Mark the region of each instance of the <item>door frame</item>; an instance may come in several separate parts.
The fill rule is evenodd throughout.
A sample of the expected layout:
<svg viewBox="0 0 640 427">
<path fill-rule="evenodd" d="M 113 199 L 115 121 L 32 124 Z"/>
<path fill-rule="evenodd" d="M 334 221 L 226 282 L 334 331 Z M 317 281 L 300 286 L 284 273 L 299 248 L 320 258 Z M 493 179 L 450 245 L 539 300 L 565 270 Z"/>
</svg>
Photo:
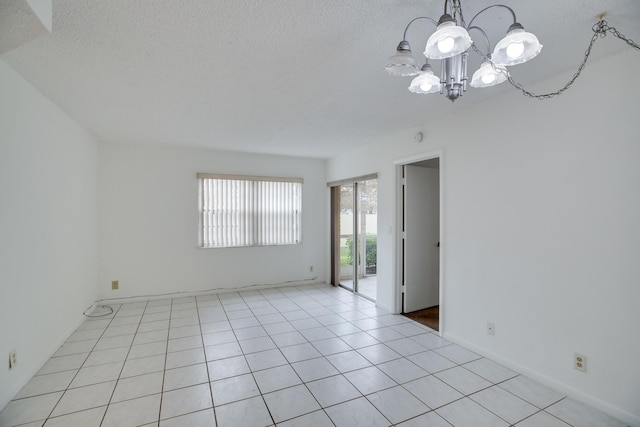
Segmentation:
<svg viewBox="0 0 640 427">
<path fill-rule="evenodd" d="M 404 218 L 403 181 L 403 166 L 426 160 L 437 158 L 439 159 L 439 237 L 440 245 L 439 268 L 439 303 L 440 307 L 439 316 L 439 335 L 443 336 L 445 330 L 444 315 L 446 298 L 445 291 L 445 276 L 444 272 L 445 258 L 446 252 L 442 249 L 446 248 L 446 242 L 443 241 L 445 216 L 444 201 L 444 171 L 445 167 L 444 160 L 444 149 L 439 149 L 404 158 L 398 159 L 393 162 L 396 166 L 396 193 L 395 226 L 394 239 L 395 245 L 394 268 L 395 272 L 394 309 L 395 313 L 403 313 L 403 277 L 404 273 L 403 256 L 403 222 Z"/>
</svg>

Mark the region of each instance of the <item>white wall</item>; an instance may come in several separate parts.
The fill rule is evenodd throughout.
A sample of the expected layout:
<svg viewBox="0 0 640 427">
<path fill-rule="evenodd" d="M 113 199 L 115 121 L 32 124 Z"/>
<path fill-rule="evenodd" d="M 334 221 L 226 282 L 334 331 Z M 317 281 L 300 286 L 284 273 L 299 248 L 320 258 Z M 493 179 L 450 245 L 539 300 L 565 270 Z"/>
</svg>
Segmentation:
<svg viewBox="0 0 640 427">
<path fill-rule="evenodd" d="M 455 102 L 461 107 L 452 115 L 424 125 L 425 142 L 417 144 L 412 140 L 417 128 L 328 161 L 327 180 L 379 172 L 379 193 L 378 301 L 381 306 L 394 307 L 394 241 L 396 182 L 394 160 L 439 149 L 443 149 L 444 229 L 441 254 L 444 258 L 444 335 L 635 425 L 640 425 L 640 381 L 638 328 L 640 324 L 640 165 L 640 120 L 640 87 L 634 83 L 640 63 L 640 55 L 634 51 L 589 64 L 577 85 L 560 97 L 545 101 L 527 99 L 514 89 L 490 102 L 464 109 L 465 97 Z M 571 367 L 574 351 L 588 356 L 588 373 L 580 373 Z M 567 80 L 570 75 L 532 87 L 537 92 L 556 88 Z M 495 336 L 486 335 L 486 323 L 495 322 Z M 428 102 L 448 104 L 448 100 L 436 96 Z"/>
<path fill-rule="evenodd" d="M 97 143 L 58 108 L 0 60 L 0 355 L 0 411 L 83 320 L 82 312 L 97 298 L 97 268 Z M 18 365 L 9 372 L 7 363 L 9 350 L 17 349 Z"/>
<path fill-rule="evenodd" d="M 104 299 L 220 289 L 231 289 L 257 285 L 284 284 L 288 282 L 324 282 L 325 260 L 324 242 L 327 234 L 325 215 L 327 207 L 324 196 L 326 189 L 324 161 L 318 160 L 169 147 L 134 146 L 100 143 L 99 149 L 99 296 Z M 198 195 L 196 172 L 303 177 L 303 243 L 298 245 L 244 248 L 198 249 Z M 120 290 L 111 291 L 111 280 L 119 280 Z M 315 272 L 308 272 L 313 264 Z"/>
</svg>

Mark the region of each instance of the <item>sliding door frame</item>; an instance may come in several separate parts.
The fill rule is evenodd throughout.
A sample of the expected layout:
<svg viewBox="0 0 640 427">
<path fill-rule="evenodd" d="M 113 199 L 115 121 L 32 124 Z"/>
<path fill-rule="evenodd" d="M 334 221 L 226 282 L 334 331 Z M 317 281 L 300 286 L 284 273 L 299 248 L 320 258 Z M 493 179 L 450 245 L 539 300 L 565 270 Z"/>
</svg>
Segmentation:
<svg viewBox="0 0 640 427">
<path fill-rule="evenodd" d="M 360 254 L 360 243 L 358 225 L 358 202 L 359 182 L 376 179 L 378 178 L 377 173 L 366 175 L 326 183 L 330 190 L 330 239 L 331 279 L 330 283 L 334 286 L 340 286 L 368 299 L 370 298 L 358 292 L 358 274 Z M 353 221 L 353 246 L 354 250 L 353 281 L 353 285 L 352 289 L 348 289 L 340 284 L 340 253 L 339 249 L 340 233 L 340 202 L 341 200 L 340 187 L 344 185 L 353 185 L 353 204 L 354 208 Z"/>
</svg>

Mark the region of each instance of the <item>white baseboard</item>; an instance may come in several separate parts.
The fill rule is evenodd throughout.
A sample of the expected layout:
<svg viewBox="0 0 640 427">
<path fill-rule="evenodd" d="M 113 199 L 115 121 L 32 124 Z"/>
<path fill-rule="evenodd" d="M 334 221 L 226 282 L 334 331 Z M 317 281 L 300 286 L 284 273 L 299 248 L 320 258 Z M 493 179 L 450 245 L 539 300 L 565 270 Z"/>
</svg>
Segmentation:
<svg viewBox="0 0 640 427">
<path fill-rule="evenodd" d="M 0 401 L 0 412 L 40 370 L 44 365 L 58 350 L 77 328 L 85 321 L 86 317 L 82 315 L 67 332 L 47 351 L 43 353 L 34 367 L 26 372 L 22 377 L 10 390 L 8 400 L 4 401 Z M 97 304 L 95 303 L 85 312 L 91 312 L 96 308 Z"/>
<path fill-rule="evenodd" d="M 325 281 L 310 280 L 294 281 L 284 283 L 268 284 L 247 285 L 234 288 L 216 288 L 197 291 L 183 291 L 161 294 L 154 294 L 114 298 L 101 299 L 96 301 L 97 305 L 119 304 L 155 300 L 159 299 L 178 298 L 204 295 L 207 294 L 220 294 L 233 292 L 237 292 L 269 289 L 273 288 L 292 287 L 297 286 L 325 284 Z"/>
<path fill-rule="evenodd" d="M 376 307 L 377 307 L 386 311 L 392 314 L 400 314 L 398 313 L 394 313 L 392 307 L 376 302 Z"/>
<path fill-rule="evenodd" d="M 274 284 L 251 285 L 234 288 L 228 288 L 212 289 L 200 291 L 189 291 L 158 295 L 148 295 L 98 300 L 93 303 L 84 313 L 91 313 L 100 305 L 119 304 L 160 299 L 178 297 L 196 296 L 211 293 L 224 293 L 254 290 L 261 290 L 282 287 L 325 284 L 325 281 L 319 281 L 314 279 Z M 60 347 L 77 329 L 86 319 L 83 314 L 78 320 L 57 342 L 49 351 L 44 352 L 32 369 L 28 370 L 15 385 L 11 388 L 7 399 L 0 400 L 0 410 L 2 410 L 38 372 Z"/>
<path fill-rule="evenodd" d="M 584 403 L 612 416 L 634 427 L 640 427 L 640 416 L 631 413 L 609 403 L 601 400 L 545 375 L 489 351 L 481 347 L 475 345 L 448 332 L 444 332 L 443 337 L 452 342 L 460 345 L 485 357 L 503 365 L 508 368 L 513 370 L 574 399 Z"/>
</svg>

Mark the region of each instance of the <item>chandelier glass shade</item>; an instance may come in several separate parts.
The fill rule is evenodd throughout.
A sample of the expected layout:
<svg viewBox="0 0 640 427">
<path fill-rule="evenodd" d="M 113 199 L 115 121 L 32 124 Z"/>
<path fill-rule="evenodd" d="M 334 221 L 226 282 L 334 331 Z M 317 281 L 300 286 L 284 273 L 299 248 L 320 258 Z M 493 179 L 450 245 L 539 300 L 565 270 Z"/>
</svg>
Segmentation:
<svg viewBox="0 0 640 427">
<path fill-rule="evenodd" d="M 455 56 L 464 52 L 471 46 L 472 40 L 465 28 L 457 25 L 452 19 L 450 15 L 443 15 L 437 28 L 437 31 L 430 36 L 427 42 L 424 53 L 425 57 L 432 59 L 443 59 Z"/>
<path fill-rule="evenodd" d="M 409 43 L 403 40 L 398 46 L 397 49 L 396 54 L 389 59 L 385 67 L 386 71 L 391 75 L 396 76 L 412 76 L 420 73 L 420 69 L 417 61 L 412 54 Z"/>
<path fill-rule="evenodd" d="M 412 93 L 425 94 L 439 92 L 452 101 L 463 95 L 467 87 L 467 58 L 471 47 L 483 58 L 482 66 L 474 73 L 470 83 L 471 87 L 482 88 L 497 85 L 509 79 L 508 67 L 529 61 L 541 52 L 542 46 L 534 34 L 526 32 L 522 26 L 517 22 L 515 13 L 509 6 L 498 4 L 489 6 L 477 13 L 467 25 L 463 18 L 461 0 L 445 0 L 445 12 L 437 22 L 429 17 L 416 17 L 406 26 L 403 39 L 398 46 L 396 54 L 389 59 L 385 68 L 389 74 L 396 76 L 416 76 L 408 88 Z M 413 56 L 406 36 L 411 25 L 419 20 L 428 20 L 436 25 L 436 30 L 428 38 L 423 55 L 428 59 L 441 61 L 441 73 L 439 81 L 428 62 L 420 69 L 417 61 Z M 482 28 L 473 25 L 474 20 L 480 15 L 493 8 L 506 9 L 512 16 L 513 22 L 506 32 L 506 36 L 496 44 L 495 48 L 491 54 L 491 44 L 486 32 Z M 469 34 L 473 29 L 486 39 L 487 51 L 482 53 Z"/>
<path fill-rule="evenodd" d="M 540 53 L 542 46 L 535 35 L 531 33 L 525 32 L 523 28 L 518 24 L 513 24 L 510 28 L 506 36 L 496 44 L 492 57 L 493 61 L 496 65 L 507 66 L 511 66 L 523 63 L 535 57 Z"/>
<path fill-rule="evenodd" d="M 435 75 L 433 71 L 431 66 L 426 62 L 419 75 L 413 79 L 408 89 L 413 93 L 424 94 L 440 92 L 441 89 L 440 78 Z"/>
<path fill-rule="evenodd" d="M 501 83 L 507 80 L 507 72 L 506 68 L 493 64 L 489 61 L 484 61 L 481 66 L 473 75 L 470 84 L 473 87 L 480 88 L 493 86 Z"/>
</svg>

